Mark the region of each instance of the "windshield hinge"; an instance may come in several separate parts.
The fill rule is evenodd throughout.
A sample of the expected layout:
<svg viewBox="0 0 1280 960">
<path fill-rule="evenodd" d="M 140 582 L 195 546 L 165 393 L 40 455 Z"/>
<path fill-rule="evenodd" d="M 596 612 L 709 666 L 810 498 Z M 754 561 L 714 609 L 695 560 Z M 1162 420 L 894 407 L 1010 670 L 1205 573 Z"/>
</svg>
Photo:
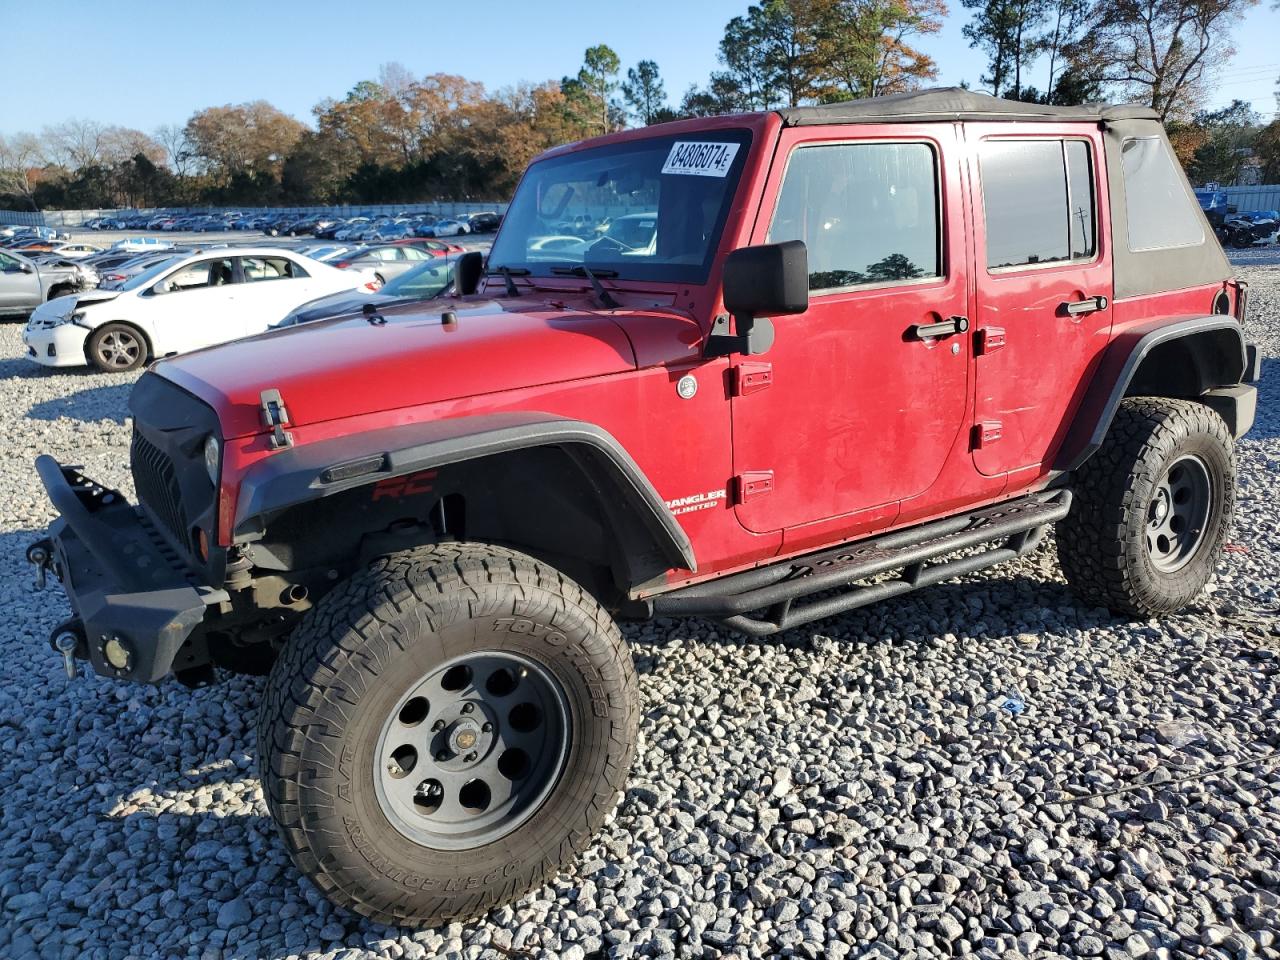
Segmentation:
<svg viewBox="0 0 1280 960">
<path fill-rule="evenodd" d="M 288 411 L 278 389 L 269 389 L 260 392 L 260 404 L 264 426 L 273 431 L 269 441 L 273 450 L 293 446 L 293 435 L 283 428 L 290 423 Z"/>
</svg>

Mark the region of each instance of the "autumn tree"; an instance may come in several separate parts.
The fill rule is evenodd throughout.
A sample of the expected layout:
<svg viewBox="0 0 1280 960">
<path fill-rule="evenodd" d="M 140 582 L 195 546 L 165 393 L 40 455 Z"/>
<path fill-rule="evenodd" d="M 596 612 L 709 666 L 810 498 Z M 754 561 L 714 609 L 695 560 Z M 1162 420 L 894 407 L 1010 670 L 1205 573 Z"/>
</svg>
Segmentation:
<svg viewBox="0 0 1280 960">
<path fill-rule="evenodd" d="M 1162 120 L 1189 116 L 1205 95 L 1207 78 L 1232 55 L 1229 30 L 1257 0 L 1104 0 L 1094 7 L 1083 41 L 1075 46 L 1073 60 L 1077 67 L 1115 89 L 1120 96 L 1145 102 L 1158 112 Z"/>
<path fill-rule="evenodd" d="M 1195 114 L 1191 126 L 1196 132 L 1198 142 L 1186 166 L 1188 175 L 1196 182 L 1235 183 L 1245 156 L 1253 150 L 1261 128 L 1260 117 L 1247 102 L 1236 99 L 1229 106 L 1213 111 L 1200 111 Z"/>
<path fill-rule="evenodd" d="M 875 96 L 906 91 L 936 77 L 937 69 L 934 60 L 908 43 L 915 36 L 932 34 L 940 30 L 948 9 L 942 0 L 820 0 L 809 5 L 810 25 L 816 81 L 822 88 L 821 99 L 832 100 Z"/>
<path fill-rule="evenodd" d="M 666 107 L 666 92 L 660 76 L 658 64 L 651 60 L 642 60 L 635 67 L 628 69 L 627 80 L 622 83 L 623 96 L 642 125 L 650 125 Z"/>
<path fill-rule="evenodd" d="M 185 135 L 191 146 L 192 156 L 200 161 L 211 174 L 224 181 L 237 176 L 260 175 L 275 170 L 299 140 L 306 128 L 296 120 L 263 100 L 241 104 L 206 108 L 195 113 L 186 124 Z"/>
</svg>

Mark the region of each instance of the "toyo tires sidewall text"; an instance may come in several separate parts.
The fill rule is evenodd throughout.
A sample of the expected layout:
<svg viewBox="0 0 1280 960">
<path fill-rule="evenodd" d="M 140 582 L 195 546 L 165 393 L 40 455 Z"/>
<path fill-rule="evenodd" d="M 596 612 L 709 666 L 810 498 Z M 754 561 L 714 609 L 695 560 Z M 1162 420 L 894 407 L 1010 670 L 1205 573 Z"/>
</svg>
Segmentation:
<svg viewBox="0 0 1280 960">
<path fill-rule="evenodd" d="M 590 841 L 618 800 L 633 756 L 638 721 L 636 682 L 631 657 L 614 622 L 591 596 L 556 571 L 512 550 L 484 545 L 451 543 L 384 557 L 327 595 L 305 619 L 272 670 L 259 727 L 261 771 L 269 806 L 297 866 L 333 901 L 363 915 L 389 922 L 432 924 L 480 915 L 491 907 L 514 900 L 568 862 Z M 569 748 L 559 778 L 540 807 L 512 832 L 484 846 L 463 850 L 431 849 L 410 841 L 389 822 L 379 804 L 374 781 L 375 753 L 383 723 L 412 685 L 444 661 L 482 651 L 508 651 L 541 664 L 560 684 L 569 706 Z"/>
</svg>

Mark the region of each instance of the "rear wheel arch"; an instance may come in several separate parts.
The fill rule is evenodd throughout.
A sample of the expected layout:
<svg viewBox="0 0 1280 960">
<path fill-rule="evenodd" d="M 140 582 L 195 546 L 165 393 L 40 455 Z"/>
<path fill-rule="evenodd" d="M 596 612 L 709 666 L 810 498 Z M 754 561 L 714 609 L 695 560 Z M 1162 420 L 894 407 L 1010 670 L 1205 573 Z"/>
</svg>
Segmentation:
<svg viewBox="0 0 1280 960">
<path fill-rule="evenodd" d="M 1221 400 L 1212 393 L 1241 385 L 1247 366 L 1244 336 L 1239 322 L 1230 316 L 1213 315 L 1172 320 L 1157 320 L 1121 334 L 1108 349 L 1081 402 L 1074 421 L 1053 465 L 1058 472 L 1078 469 L 1102 446 L 1124 399 L 1135 397 L 1160 397 L 1198 401 L 1216 410 L 1230 425 L 1243 424 L 1243 429 L 1232 430 L 1239 437 L 1252 421 L 1252 408 L 1238 417 L 1234 416 L 1232 396 Z"/>
</svg>

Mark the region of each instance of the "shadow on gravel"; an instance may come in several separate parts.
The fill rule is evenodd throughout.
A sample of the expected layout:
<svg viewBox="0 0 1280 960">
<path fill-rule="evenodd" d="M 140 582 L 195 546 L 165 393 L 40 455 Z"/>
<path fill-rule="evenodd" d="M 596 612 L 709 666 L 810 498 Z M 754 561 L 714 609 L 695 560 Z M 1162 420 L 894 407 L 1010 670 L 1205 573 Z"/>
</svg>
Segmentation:
<svg viewBox="0 0 1280 960">
<path fill-rule="evenodd" d="M 88 422 L 107 420 L 124 425 L 128 412 L 127 401 L 133 386 L 133 381 L 116 384 L 92 387 L 41 401 L 32 405 L 26 414 L 30 419 L 50 421 L 66 418 Z"/>
<path fill-rule="evenodd" d="M 54 375 L 50 369 L 43 367 L 24 357 L 8 357 L 0 360 L 0 380 L 21 379 L 39 379 Z"/>
</svg>

